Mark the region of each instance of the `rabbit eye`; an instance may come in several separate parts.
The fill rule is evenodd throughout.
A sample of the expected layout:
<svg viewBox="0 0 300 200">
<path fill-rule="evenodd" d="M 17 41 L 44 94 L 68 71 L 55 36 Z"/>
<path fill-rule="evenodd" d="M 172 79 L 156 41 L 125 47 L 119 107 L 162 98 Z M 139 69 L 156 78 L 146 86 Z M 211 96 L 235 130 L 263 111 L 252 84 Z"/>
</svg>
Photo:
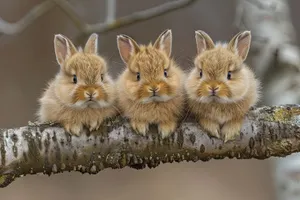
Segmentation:
<svg viewBox="0 0 300 200">
<path fill-rule="evenodd" d="M 168 75 L 166 68 L 164 71 L 164 76 L 167 77 Z"/>
<path fill-rule="evenodd" d="M 73 83 L 76 84 L 77 82 L 77 76 L 75 75 L 73 75 Z"/>
<path fill-rule="evenodd" d="M 104 74 L 101 74 L 101 81 L 105 80 L 104 79 Z"/>
<path fill-rule="evenodd" d="M 227 78 L 229 81 L 231 78 L 231 71 L 228 71 Z"/>
<path fill-rule="evenodd" d="M 200 72 L 200 78 L 202 78 L 203 73 L 201 69 Z"/>
<path fill-rule="evenodd" d="M 137 76 L 136 77 L 138 82 L 140 79 L 140 74 L 141 73 L 137 72 Z"/>
</svg>

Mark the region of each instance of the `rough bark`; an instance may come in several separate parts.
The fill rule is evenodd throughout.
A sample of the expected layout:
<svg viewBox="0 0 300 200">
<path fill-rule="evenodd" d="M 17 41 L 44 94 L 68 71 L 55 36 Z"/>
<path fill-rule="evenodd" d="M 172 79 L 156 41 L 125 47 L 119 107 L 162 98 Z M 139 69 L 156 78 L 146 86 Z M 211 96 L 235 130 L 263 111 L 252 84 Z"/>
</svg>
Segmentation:
<svg viewBox="0 0 300 200">
<path fill-rule="evenodd" d="M 153 168 L 162 163 L 168 163 L 186 161 L 208 161 L 212 159 L 234 158 L 241 159 L 264 159 L 274 156 L 282 157 L 300 151 L 300 105 L 283 105 L 285 106 L 255 108 L 250 111 L 245 119 L 240 137 L 233 141 L 225 143 L 218 139 L 209 137 L 191 117 L 181 122 L 175 133 L 169 138 L 162 140 L 158 135 L 156 125 L 152 126 L 148 135 L 144 137 L 133 132 L 125 119 L 118 117 L 106 121 L 98 131 L 87 132 L 79 137 L 72 136 L 57 124 L 31 124 L 24 127 L 8 129 L 0 129 L 0 187 L 5 187 L 18 177 L 29 174 L 43 173 L 49 175 L 66 171 L 78 171 L 84 173 L 94 174 L 106 168 L 122 168 L 127 166 L 132 168 L 141 169 L 146 167 Z"/>
</svg>

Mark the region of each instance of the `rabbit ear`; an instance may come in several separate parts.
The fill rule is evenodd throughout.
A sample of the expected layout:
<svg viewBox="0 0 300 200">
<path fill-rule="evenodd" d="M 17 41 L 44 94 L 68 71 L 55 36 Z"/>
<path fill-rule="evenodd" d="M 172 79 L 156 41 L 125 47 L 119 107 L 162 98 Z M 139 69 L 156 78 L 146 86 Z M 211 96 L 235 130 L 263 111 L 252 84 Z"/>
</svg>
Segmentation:
<svg viewBox="0 0 300 200">
<path fill-rule="evenodd" d="M 163 31 L 159 36 L 155 42 L 154 45 L 154 47 L 165 52 L 167 55 L 168 56 L 170 57 L 172 50 L 172 31 L 170 29 L 166 29 L 168 30 Z"/>
<path fill-rule="evenodd" d="M 197 30 L 199 31 L 195 31 L 195 36 L 197 48 L 197 53 L 200 54 L 204 51 L 207 50 L 213 49 L 215 46 L 213 41 L 209 35 L 203 31 L 201 30 Z"/>
<path fill-rule="evenodd" d="M 98 50 L 98 35 L 95 33 L 91 34 L 91 35 L 87 41 L 86 44 L 84 48 L 84 52 L 87 53 L 97 54 Z"/>
<path fill-rule="evenodd" d="M 117 44 L 120 56 L 122 58 L 123 62 L 127 64 L 133 55 L 135 54 L 139 51 L 139 47 L 137 43 L 130 37 L 126 35 L 122 34 L 117 36 Z"/>
<path fill-rule="evenodd" d="M 251 42 L 251 32 L 249 31 L 244 31 L 235 35 L 229 43 L 228 46 L 229 49 L 235 53 L 240 57 L 241 57 L 243 61 L 246 59 L 250 48 Z"/>
<path fill-rule="evenodd" d="M 54 48 L 57 61 L 61 66 L 63 64 L 65 60 L 73 55 L 77 52 L 76 48 L 72 42 L 65 36 L 61 34 L 56 34 L 54 38 Z"/>
</svg>

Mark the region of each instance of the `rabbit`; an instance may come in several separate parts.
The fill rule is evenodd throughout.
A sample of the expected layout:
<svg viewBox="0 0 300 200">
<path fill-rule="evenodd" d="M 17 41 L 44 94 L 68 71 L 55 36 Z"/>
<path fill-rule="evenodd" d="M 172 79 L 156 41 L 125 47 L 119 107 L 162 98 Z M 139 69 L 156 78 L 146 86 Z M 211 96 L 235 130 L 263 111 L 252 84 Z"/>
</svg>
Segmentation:
<svg viewBox="0 0 300 200">
<path fill-rule="evenodd" d="M 123 34 L 117 36 L 117 44 L 120 56 L 126 66 L 125 70 L 120 74 L 117 81 L 118 101 L 118 106 L 125 117 L 129 119 L 132 129 L 139 134 L 145 136 L 149 128 L 149 124 L 154 124 L 158 125 L 158 130 L 160 135 L 163 139 L 171 135 L 177 127 L 178 121 L 182 113 L 184 98 L 183 94 L 184 90 L 184 86 L 185 74 L 171 57 L 172 45 L 172 31 L 169 28 L 161 33 L 153 44 L 143 45 L 138 45 L 135 40 L 128 36 Z"/>
<path fill-rule="evenodd" d="M 85 45 L 84 49 L 80 48 L 76 49 L 73 43 L 65 36 L 61 34 L 56 34 L 54 38 L 54 46 L 57 63 L 60 65 L 60 70 L 53 79 L 49 81 L 48 85 L 39 101 L 40 106 L 37 112 L 38 121 L 43 122 L 52 122 L 62 124 L 66 131 L 75 136 L 79 136 L 83 130 L 83 127 L 87 127 L 90 131 L 97 130 L 105 119 L 115 116 L 118 112 L 115 106 L 116 100 L 116 92 L 115 83 L 108 73 L 107 64 L 104 58 L 98 55 L 97 51 L 98 41 L 98 34 L 92 33 Z"/>
<path fill-rule="evenodd" d="M 226 142 L 235 139 L 240 133 L 246 112 L 259 101 L 261 88 L 260 82 L 252 71 L 244 62 L 246 59 L 250 48 L 251 40 L 251 31 L 246 31 L 240 32 L 233 37 L 229 43 L 214 43 L 208 34 L 198 29 L 195 33 L 197 51 L 197 55 L 194 60 L 194 67 L 187 76 L 185 84 L 189 108 L 199 121 L 200 126 L 207 131 L 210 136 L 222 139 Z"/>
</svg>

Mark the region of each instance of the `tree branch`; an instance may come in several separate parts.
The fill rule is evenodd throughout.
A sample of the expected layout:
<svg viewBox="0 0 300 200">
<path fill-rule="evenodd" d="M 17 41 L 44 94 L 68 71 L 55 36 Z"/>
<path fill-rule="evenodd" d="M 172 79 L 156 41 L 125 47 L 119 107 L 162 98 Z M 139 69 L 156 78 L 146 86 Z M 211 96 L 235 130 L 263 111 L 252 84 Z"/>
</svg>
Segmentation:
<svg viewBox="0 0 300 200">
<path fill-rule="evenodd" d="M 135 23 L 148 20 L 165 14 L 176 10 L 181 9 L 196 2 L 196 0 L 178 0 L 174 1 L 171 1 L 152 8 L 141 11 L 139 11 L 123 17 L 121 17 L 113 21 L 105 23 L 100 23 L 91 25 L 87 25 L 87 30 L 85 31 L 86 35 L 94 32 L 101 33 L 105 32 Z"/>
<path fill-rule="evenodd" d="M 51 0 L 56 3 L 56 5 L 60 7 L 60 8 L 71 20 L 80 31 L 84 33 L 87 30 L 88 24 L 86 24 L 82 21 L 80 17 L 74 10 L 70 4 L 65 0 Z"/>
<path fill-rule="evenodd" d="M 119 117 L 109 120 L 97 131 L 85 134 L 79 137 L 71 136 L 59 126 L 54 124 L 33 124 L 24 127 L 0 130 L 0 155 L 1 160 L 0 171 L 0 187 L 5 187 L 17 177 L 29 174 L 43 173 L 49 175 L 66 171 L 77 171 L 94 174 L 106 168 L 122 168 L 126 166 L 138 169 L 146 167 L 153 168 L 162 163 L 168 163 L 186 161 L 207 161 L 213 158 L 218 159 L 228 158 L 247 159 L 253 158 L 264 159 L 274 156 L 286 156 L 294 152 L 300 152 L 300 105 L 287 105 L 274 107 L 262 107 L 251 110 L 245 120 L 241 132 L 241 136 L 234 141 L 224 144 L 220 139 L 211 138 L 201 130 L 198 125 L 192 119 L 182 122 L 174 134 L 169 138 L 163 140 L 157 135 L 157 126 L 152 126 L 148 135 L 144 137 L 133 133 L 126 119 Z"/>
<path fill-rule="evenodd" d="M 23 31 L 36 20 L 43 15 L 52 9 L 52 8 L 56 5 L 49 0 L 47 0 L 42 3 L 38 5 L 33 8 L 21 19 L 18 22 L 14 23 L 10 23 L 0 18 L 0 33 L 11 35 L 19 33 Z"/>
<path fill-rule="evenodd" d="M 107 10 L 107 15 L 106 22 L 109 23 L 113 22 L 115 20 L 116 16 L 116 0 L 106 0 L 106 5 L 107 7 L 106 12 Z"/>
<path fill-rule="evenodd" d="M 107 21 L 102 23 L 92 24 L 88 24 L 81 20 L 81 19 L 68 2 L 64 0 L 48 0 L 36 6 L 25 15 L 22 19 L 15 23 L 11 23 L 7 22 L 0 18 L 0 33 L 9 34 L 7 35 L 17 34 L 23 31 L 37 19 L 55 6 L 55 4 L 60 7 L 79 29 L 84 34 L 90 34 L 95 32 L 100 33 L 106 32 L 115 29 L 135 23 L 148 20 L 165 14 L 185 7 L 197 1 L 195 0 L 177 0 L 165 3 L 155 7 L 141 11 L 136 12 L 126 16 L 116 19 L 112 17 L 116 14 L 111 10 L 109 11 L 110 15 Z M 109 3 L 110 8 L 115 5 Z"/>
</svg>

